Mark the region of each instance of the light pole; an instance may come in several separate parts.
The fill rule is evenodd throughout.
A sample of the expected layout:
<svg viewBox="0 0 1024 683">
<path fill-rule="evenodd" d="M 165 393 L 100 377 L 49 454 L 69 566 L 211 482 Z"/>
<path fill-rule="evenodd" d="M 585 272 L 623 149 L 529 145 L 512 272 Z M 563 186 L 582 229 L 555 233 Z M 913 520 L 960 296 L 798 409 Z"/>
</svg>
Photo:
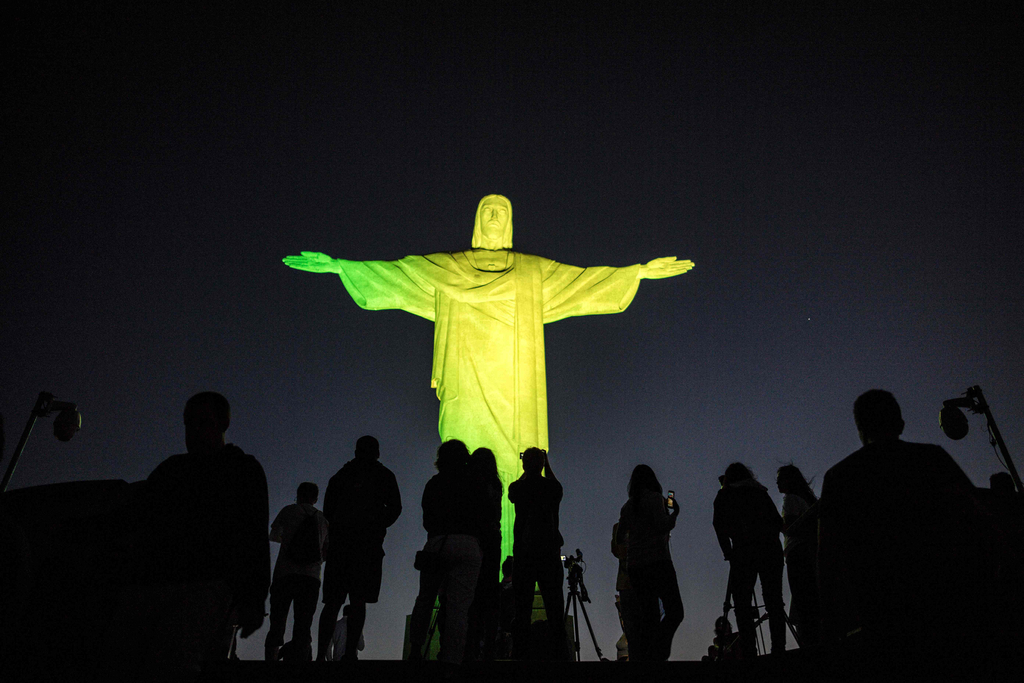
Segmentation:
<svg viewBox="0 0 1024 683">
<path fill-rule="evenodd" d="M 81 416 L 75 403 L 57 401 L 51 393 L 41 392 L 27 422 L 26 426 L 13 454 L 0 486 L 0 494 L 6 492 L 9 483 L 35 423 L 39 417 L 45 417 L 56 411 L 60 411 L 54 423 L 54 434 L 60 441 L 69 441 L 81 426 Z"/>
<path fill-rule="evenodd" d="M 965 408 L 976 414 L 984 414 L 987 420 L 987 424 L 991 442 L 998 447 L 1003 457 L 1004 462 L 1013 480 L 1018 494 L 1024 493 L 1024 487 L 997 426 L 979 385 L 975 385 L 968 388 L 962 397 L 943 401 L 943 407 L 940 412 L 940 428 L 951 439 L 958 440 L 966 436 L 969 428 L 967 418 L 960 409 Z"/>
</svg>

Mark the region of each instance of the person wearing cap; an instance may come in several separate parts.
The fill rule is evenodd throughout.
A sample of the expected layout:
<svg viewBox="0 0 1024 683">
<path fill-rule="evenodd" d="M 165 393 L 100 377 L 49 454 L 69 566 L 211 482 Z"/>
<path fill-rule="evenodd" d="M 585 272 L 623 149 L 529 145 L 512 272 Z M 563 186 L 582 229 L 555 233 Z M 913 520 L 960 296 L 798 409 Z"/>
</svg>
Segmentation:
<svg viewBox="0 0 1024 683">
<path fill-rule="evenodd" d="M 379 462 L 379 443 L 373 436 L 363 436 L 357 440 L 354 458 L 344 465 L 329 481 L 324 498 L 323 512 L 329 523 L 328 549 L 323 581 L 323 608 L 319 622 L 317 661 L 325 661 L 339 613 L 347 598 L 350 605 L 345 659 L 355 660 L 366 614 L 366 603 L 377 603 L 381 585 L 384 552 L 383 545 L 387 530 L 400 516 L 402 509 L 400 494 L 394 474 Z"/>
</svg>

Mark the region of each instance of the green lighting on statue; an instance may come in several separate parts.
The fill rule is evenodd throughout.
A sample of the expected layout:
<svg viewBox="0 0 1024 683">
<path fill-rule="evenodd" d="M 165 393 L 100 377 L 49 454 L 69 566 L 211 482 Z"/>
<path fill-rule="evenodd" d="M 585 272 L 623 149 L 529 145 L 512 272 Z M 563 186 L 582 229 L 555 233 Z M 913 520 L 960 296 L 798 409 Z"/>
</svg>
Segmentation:
<svg viewBox="0 0 1024 683">
<path fill-rule="evenodd" d="M 461 439 L 471 451 L 484 446 L 494 451 L 505 492 L 502 514 L 502 558 L 512 553 L 513 507 L 507 500 L 507 486 L 523 472 L 517 455 L 529 447 L 548 448 L 546 376 L 543 325 L 569 317 L 622 312 L 630 305 L 641 279 L 659 279 L 683 274 L 695 266 L 692 261 L 666 257 L 627 267 L 574 267 L 540 257 L 512 251 L 512 206 L 502 195 L 487 195 L 478 204 L 471 250 L 406 257 L 395 261 L 348 261 L 309 251 L 282 259 L 289 267 L 310 272 L 338 274 L 352 299 L 365 310 L 401 309 L 434 322 L 434 351 L 431 382 L 440 402 L 439 431 L 441 440 Z"/>
</svg>

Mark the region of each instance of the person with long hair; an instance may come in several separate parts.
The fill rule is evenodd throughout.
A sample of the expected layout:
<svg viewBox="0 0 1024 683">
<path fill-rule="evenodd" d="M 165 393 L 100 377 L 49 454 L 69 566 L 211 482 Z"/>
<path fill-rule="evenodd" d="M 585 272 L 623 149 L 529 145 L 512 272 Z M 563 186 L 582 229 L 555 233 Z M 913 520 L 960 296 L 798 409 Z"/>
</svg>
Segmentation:
<svg viewBox="0 0 1024 683">
<path fill-rule="evenodd" d="M 818 644 L 820 629 L 820 614 L 817 583 L 817 497 L 798 467 L 788 463 L 777 469 L 777 485 L 779 492 L 783 494 L 782 514 L 784 539 L 784 553 L 791 593 L 790 616 L 801 647 Z"/>
<path fill-rule="evenodd" d="M 630 642 L 630 659 L 634 661 L 663 661 L 669 658 L 674 634 L 684 617 L 684 610 L 669 547 L 669 537 L 678 517 L 678 504 L 673 500 L 662 497 L 662 487 L 654 472 L 648 465 L 635 466 L 627 488 L 628 499 L 621 509 L 616 536 L 619 543 L 627 543 L 627 573 L 638 603 L 634 642 Z M 664 616 L 660 616 L 659 599 L 664 607 Z"/>
<path fill-rule="evenodd" d="M 485 493 L 489 504 L 489 515 L 485 523 L 480 540 L 483 556 L 473 604 L 470 610 L 466 654 L 467 659 L 482 659 L 488 661 L 494 660 L 499 622 L 500 572 L 501 554 L 501 513 L 503 490 L 494 453 L 489 448 L 479 448 L 472 453 L 469 463 L 471 469 Z"/>
<path fill-rule="evenodd" d="M 772 653 L 785 652 L 786 642 L 786 619 L 782 594 L 782 580 L 784 558 L 779 536 L 782 526 L 782 519 L 766 488 L 757 482 L 750 470 L 743 464 L 737 462 L 729 465 L 722 479 L 722 487 L 715 499 L 713 523 L 725 559 L 730 562 L 729 591 L 733 598 L 743 657 L 754 657 L 756 649 L 752 601 L 756 580 L 760 577 L 765 608 L 768 614 Z"/>
<path fill-rule="evenodd" d="M 469 469 L 469 452 L 463 442 L 449 439 L 438 448 L 435 466 L 439 472 L 427 482 L 422 499 L 423 525 L 428 534 L 427 542 L 417 560 L 420 571 L 420 587 L 411 618 L 410 628 L 411 660 L 421 660 L 432 610 L 439 592 L 445 595 L 446 622 L 442 633 L 439 659 L 451 670 L 463 662 L 467 630 L 468 611 L 472 602 L 481 565 L 482 554 L 479 541 L 488 515 L 488 502 L 480 485 Z"/>
</svg>

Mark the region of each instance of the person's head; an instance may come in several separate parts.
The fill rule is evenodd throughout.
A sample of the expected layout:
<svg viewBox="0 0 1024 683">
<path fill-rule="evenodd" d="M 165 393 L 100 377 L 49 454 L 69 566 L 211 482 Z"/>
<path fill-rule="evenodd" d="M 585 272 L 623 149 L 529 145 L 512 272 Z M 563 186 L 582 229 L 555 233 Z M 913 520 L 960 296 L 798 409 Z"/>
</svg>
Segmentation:
<svg viewBox="0 0 1024 683">
<path fill-rule="evenodd" d="M 540 475 L 546 463 L 546 451 L 536 447 L 530 447 L 525 450 L 522 455 L 522 461 L 524 472 L 529 475 Z"/>
<path fill-rule="evenodd" d="M 634 468 L 627 486 L 627 493 L 629 498 L 632 499 L 644 492 L 649 491 L 661 494 L 663 489 L 652 468 L 644 464 L 640 464 Z"/>
<path fill-rule="evenodd" d="M 366 435 L 358 438 L 355 449 L 355 456 L 358 458 L 365 458 L 374 460 L 379 459 L 379 444 L 376 438 L 370 435 Z"/>
<path fill-rule="evenodd" d="M 481 478 L 487 480 L 497 480 L 500 486 L 500 479 L 498 472 L 495 455 L 490 449 L 482 447 L 477 449 L 471 454 L 470 461 L 470 465 L 474 471 L 478 473 Z"/>
<path fill-rule="evenodd" d="M 817 499 L 808 481 L 807 481 L 798 467 L 791 463 L 779 467 L 777 471 L 777 485 L 779 492 L 787 495 L 791 494 L 796 495 L 806 500 L 808 504 L 813 504 Z"/>
<path fill-rule="evenodd" d="M 186 447 L 188 452 L 194 454 L 210 454 L 218 452 L 225 444 L 225 435 L 230 423 L 230 406 L 226 398 L 217 392 L 200 392 L 186 401 L 184 412 L 184 421 L 186 433 Z"/>
<path fill-rule="evenodd" d="M 470 457 L 468 449 L 462 441 L 453 439 L 444 442 L 438 447 L 435 465 L 439 473 L 451 472 L 460 468 L 467 466 Z"/>
<path fill-rule="evenodd" d="M 473 249 L 512 249 L 512 208 L 510 202 L 505 196 L 493 194 L 486 196 L 480 200 L 476 214 L 472 244 Z"/>
<path fill-rule="evenodd" d="M 999 472 L 990 476 L 990 489 L 995 493 L 1013 495 L 1015 492 L 1014 482 L 1011 476 L 1008 472 Z"/>
<path fill-rule="evenodd" d="M 726 468 L 722 482 L 723 486 L 728 486 L 735 483 L 746 480 L 755 480 L 752 472 L 743 464 L 739 462 L 733 462 Z"/>
<path fill-rule="evenodd" d="M 317 484 L 312 482 L 304 482 L 298 485 L 296 499 L 298 503 L 313 505 L 318 501 L 319 493 L 319 489 Z"/>
<path fill-rule="evenodd" d="M 895 440 L 902 434 L 905 424 L 902 418 L 900 406 L 892 394 L 884 390 L 874 389 L 866 392 L 857 398 L 854 404 L 854 417 L 860 439 L 864 445 L 874 442 Z"/>
<path fill-rule="evenodd" d="M 727 635 L 732 633 L 731 623 L 728 618 L 729 617 L 723 615 L 718 618 L 715 623 L 715 633 L 719 635 Z"/>
</svg>

